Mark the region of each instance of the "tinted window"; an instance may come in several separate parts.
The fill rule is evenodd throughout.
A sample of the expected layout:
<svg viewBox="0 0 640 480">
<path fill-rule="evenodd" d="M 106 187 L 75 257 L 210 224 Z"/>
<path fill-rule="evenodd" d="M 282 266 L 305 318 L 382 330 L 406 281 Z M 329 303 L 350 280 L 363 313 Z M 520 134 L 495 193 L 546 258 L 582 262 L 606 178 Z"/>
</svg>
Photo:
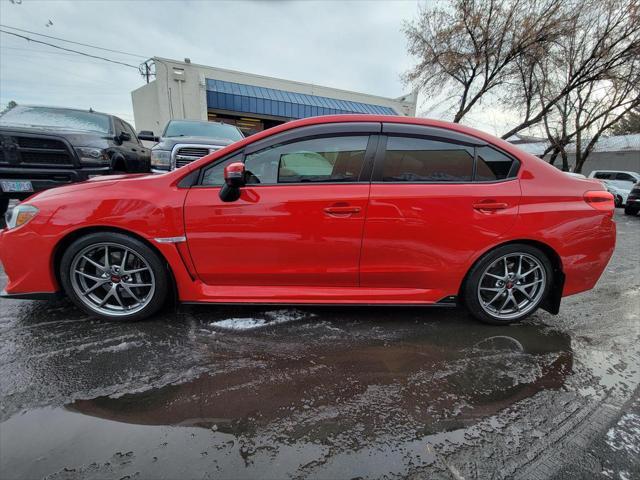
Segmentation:
<svg viewBox="0 0 640 480">
<path fill-rule="evenodd" d="M 250 183 L 260 183 L 271 184 L 275 183 L 324 182 L 353 182 L 357 181 L 363 166 L 365 153 L 368 141 L 368 136 L 343 136 L 302 140 L 282 145 L 273 146 L 247 156 L 245 160 L 245 167 L 250 174 L 248 178 Z"/>
<path fill-rule="evenodd" d="M 129 134 L 131 138 L 130 141 L 135 143 L 139 143 L 139 141 L 135 132 L 131 126 L 126 122 L 123 121 L 122 123 L 124 130 L 124 132 Z"/>
<path fill-rule="evenodd" d="M 500 180 L 508 178 L 513 162 L 511 158 L 500 152 L 490 147 L 485 146 L 477 148 L 477 162 L 476 181 L 485 181 Z"/>
<path fill-rule="evenodd" d="M 598 179 L 612 179 L 612 175 L 609 173 L 603 172 L 599 172 L 595 174 L 594 177 Z"/>
<path fill-rule="evenodd" d="M 203 176 L 202 185 L 211 186 L 222 186 L 224 183 L 224 169 L 228 164 L 241 161 L 241 154 L 237 154 L 225 160 L 206 169 Z"/>
<path fill-rule="evenodd" d="M 634 177 L 628 174 L 624 173 L 617 173 L 615 177 L 615 180 L 622 181 L 626 181 L 630 182 L 635 183 L 636 181 Z"/>
<path fill-rule="evenodd" d="M 474 153 L 473 148 L 457 144 L 426 139 L 405 137 L 389 137 L 383 165 L 383 181 L 390 182 L 417 182 L 421 181 L 438 182 L 450 182 L 471 181 L 473 170 Z"/>
<path fill-rule="evenodd" d="M 235 126 L 217 122 L 204 122 L 192 121 L 172 120 L 167 126 L 163 136 L 166 137 L 173 137 L 190 136 L 214 138 L 231 140 L 235 141 L 243 138 L 242 134 Z"/>
<path fill-rule="evenodd" d="M 38 107 L 17 106 L 0 116 L 0 124 L 10 125 L 50 127 L 62 129 L 96 132 L 104 134 L 110 133 L 111 127 L 111 123 L 109 117 L 103 114 L 93 112 L 60 108 Z"/>
</svg>

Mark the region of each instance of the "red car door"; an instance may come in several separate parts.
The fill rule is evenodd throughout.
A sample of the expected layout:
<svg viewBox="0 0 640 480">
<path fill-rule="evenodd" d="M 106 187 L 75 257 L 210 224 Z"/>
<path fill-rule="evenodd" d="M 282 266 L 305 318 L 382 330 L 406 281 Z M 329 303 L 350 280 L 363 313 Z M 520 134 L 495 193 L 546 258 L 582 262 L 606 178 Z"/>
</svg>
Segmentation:
<svg viewBox="0 0 640 480">
<path fill-rule="evenodd" d="M 516 223 L 521 192 L 518 179 L 514 178 L 517 171 L 517 161 L 473 138 L 455 134 L 449 137 L 426 127 L 388 128 L 389 135 L 382 137 L 381 144 L 387 147 L 378 154 L 373 178 L 364 236 L 361 263 L 361 287 L 423 288 L 425 301 L 440 301 L 445 292 L 456 292 L 474 254 L 492 245 Z"/>
<path fill-rule="evenodd" d="M 189 190 L 184 207 L 187 242 L 197 273 L 203 282 L 210 285 L 303 286 L 357 286 L 362 236 L 370 186 L 365 167 L 366 162 L 372 163 L 375 148 L 369 140 L 371 132 L 379 131 L 381 124 L 358 124 L 351 127 L 352 134 L 309 136 L 299 133 L 292 138 L 276 139 L 246 148 L 244 152 L 214 165 L 204 171 L 202 185 Z M 237 160 L 245 161 L 248 184 L 241 189 L 240 199 L 225 203 L 218 197 L 224 165 Z"/>
</svg>

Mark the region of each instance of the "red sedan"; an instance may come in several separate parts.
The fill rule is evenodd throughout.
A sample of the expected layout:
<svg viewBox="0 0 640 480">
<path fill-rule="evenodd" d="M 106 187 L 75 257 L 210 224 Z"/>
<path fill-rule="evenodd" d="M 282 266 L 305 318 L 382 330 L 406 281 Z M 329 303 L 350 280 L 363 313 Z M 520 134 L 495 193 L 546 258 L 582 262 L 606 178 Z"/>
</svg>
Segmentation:
<svg viewBox="0 0 640 480">
<path fill-rule="evenodd" d="M 15 208 L 0 236 L 0 256 L 9 280 L 4 296 L 19 298 L 39 298 L 64 293 L 89 314 L 109 319 L 134 320 L 152 315 L 174 294 L 182 302 L 270 304 L 464 305 L 481 321 L 504 324 L 524 318 L 540 307 L 557 314 L 561 297 L 592 289 L 612 256 L 615 241 L 614 198 L 596 181 L 569 177 L 543 161 L 500 139 L 461 125 L 415 118 L 350 115 L 310 118 L 281 125 L 231 145 L 175 171 L 161 175 L 137 175 L 104 177 L 38 193 Z"/>
</svg>

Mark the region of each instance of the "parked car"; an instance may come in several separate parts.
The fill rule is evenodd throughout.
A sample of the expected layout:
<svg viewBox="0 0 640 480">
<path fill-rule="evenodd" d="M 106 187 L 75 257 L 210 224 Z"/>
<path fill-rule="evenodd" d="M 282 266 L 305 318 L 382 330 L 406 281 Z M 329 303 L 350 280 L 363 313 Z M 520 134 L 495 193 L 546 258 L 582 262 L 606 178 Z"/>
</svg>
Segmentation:
<svg viewBox="0 0 640 480">
<path fill-rule="evenodd" d="M 614 197 L 616 207 L 623 207 L 626 205 L 627 199 L 634 185 L 627 182 L 623 182 L 614 183 L 608 180 L 602 180 L 602 182 L 605 187 Z M 621 186 L 620 183 L 621 183 L 625 186 Z"/>
<path fill-rule="evenodd" d="M 636 216 L 640 210 L 640 181 L 634 185 L 634 186 L 628 196 L 625 207 L 625 214 Z"/>
<path fill-rule="evenodd" d="M 36 192 L 60 185 L 86 180 L 95 176 L 117 173 L 150 172 L 149 150 L 143 147 L 131 126 L 126 122 L 117 117 L 92 111 L 40 106 L 17 106 L 0 116 L 0 215 L 4 215 L 10 199 L 23 199 Z"/>
<path fill-rule="evenodd" d="M 134 320 L 147 317 L 162 308 L 172 289 L 181 302 L 271 304 L 342 304 L 450 306 L 462 304 L 480 321 L 503 324 L 523 319 L 540 307 L 557 314 L 562 297 L 593 288 L 613 253 L 616 235 L 613 198 L 598 181 L 571 178 L 549 164 L 500 139 L 459 124 L 400 116 L 344 115 L 295 120 L 244 139 L 164 175 L 105 178 L 43 192 L 16 207 L 0 235 L 0 256 L 9 280 L 3 295 L 16 298 L 42 298 L 63 292 L 88 313 L 105 319 Z"/>
<path fill-rule="evenodd" d="M 167 124 L 160 138 L 154 136 L 152 131 L 140 131 L 139 138 L 143 140 L 160 142 L 151 148 L 151 164 L 154 173 L 162 173 L 182 167 L 200 158 L 243 138 L 242 132 L 235 126 L 219 122 L 215 122 L 184 120 L 171 120 Z"/>
<path fill-rule="evenodd" d="M 629 171 L 607 170 L 595 170 L 589 173 L 589 178 L 593 178 L 601 180 L 605 180 L 609 183 L 624 189 L 630 190 L 634 184 L 640 181 L 640 173 Z"/>
</svg>

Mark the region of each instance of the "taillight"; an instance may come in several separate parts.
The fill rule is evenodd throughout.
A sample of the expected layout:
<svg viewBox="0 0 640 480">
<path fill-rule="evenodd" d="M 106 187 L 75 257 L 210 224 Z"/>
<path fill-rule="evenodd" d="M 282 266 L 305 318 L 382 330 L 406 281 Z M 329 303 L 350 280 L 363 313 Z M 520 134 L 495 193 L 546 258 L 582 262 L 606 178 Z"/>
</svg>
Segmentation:
<svg viewBox="0 0 640 480">
<path fill-rule="evenodd" d="M 613 195 L 607 191 L 587 191 L 584 195 L 585 202 L 595 209 L 605 211 L 609 211 L 613 212 L 615 208 L 615 204 Z"/>
</svg>

